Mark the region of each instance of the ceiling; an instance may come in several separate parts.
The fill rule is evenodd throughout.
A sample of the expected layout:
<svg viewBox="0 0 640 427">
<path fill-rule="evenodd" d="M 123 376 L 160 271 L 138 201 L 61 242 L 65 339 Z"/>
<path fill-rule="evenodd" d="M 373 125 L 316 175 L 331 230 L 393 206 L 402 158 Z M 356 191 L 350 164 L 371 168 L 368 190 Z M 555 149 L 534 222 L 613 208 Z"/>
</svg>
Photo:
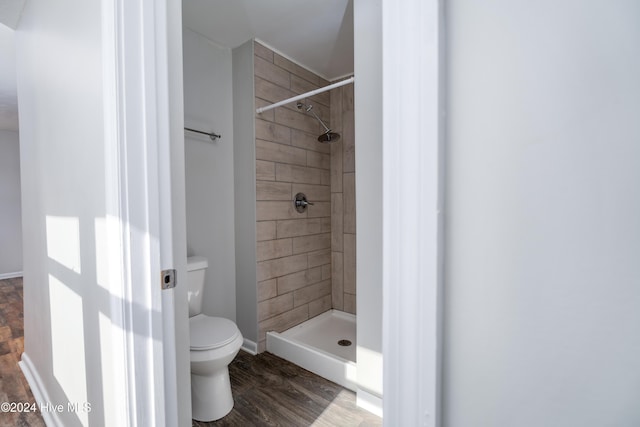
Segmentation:
<svg viewBox="0 0 640 427">
<path fill-rule="evenodd" d="M 353 74 L 353 0 L 183 0 L 183 25 L 199 33 L 214 42 L 225 47 L 234 48 L 253 38 L 257 38 L 269 47 L 286 57 L 330 81 Z"/>
<path fill-rule="evenodd" d="M 26 0 L 0 0 L 0 23 L 1 23 L 11 28 L 15 29 L 19 20 L 23 8 Z"/>
<path fill-rule="evenodd" d="M 353 0 L 183 0 L 183 25 L 224 47 L 234 48 L 255 37 L 280 54 L 330 81 L 353 74 Z M 25 0 L 0 0 L 0 130 L 18 130 L 18 117 L 13 30 L 17 25 Z"/>
</svg>

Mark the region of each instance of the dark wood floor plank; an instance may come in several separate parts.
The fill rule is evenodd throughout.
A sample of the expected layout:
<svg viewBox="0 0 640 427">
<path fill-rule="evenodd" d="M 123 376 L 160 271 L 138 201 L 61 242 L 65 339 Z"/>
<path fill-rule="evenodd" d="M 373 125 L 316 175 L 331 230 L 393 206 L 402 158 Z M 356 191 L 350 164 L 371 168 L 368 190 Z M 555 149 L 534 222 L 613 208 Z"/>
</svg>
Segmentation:
<svg viewBox="0 0 640 427">
<path fill-rule="evenodd" d="M 22 354 L 24 341 L 23 334 L 23 307 L 22 278 L 0 280 L 0 402 L 28 403 L 33 404 L 35 400 L 18 364 Z M 40 427 L 45 425 L 40 412 L 6 412 L 0 413 L 0 426 Z"/>
<path fill-rule="evenodd" d="M 311 425 L 320 427 L 353 426 L 382 426 L 382 419 L 356 406 L 354 393 L 336 384 L 266 352 L 259 355 L 253 356 L 241 351 L 229 367 L 234 398 L 234 409 L 223 419 L 213 422 L 194 422 L 193 426 L 201 427 L 224 426 L 285 426 L 302 427 Z"/>
</svg>

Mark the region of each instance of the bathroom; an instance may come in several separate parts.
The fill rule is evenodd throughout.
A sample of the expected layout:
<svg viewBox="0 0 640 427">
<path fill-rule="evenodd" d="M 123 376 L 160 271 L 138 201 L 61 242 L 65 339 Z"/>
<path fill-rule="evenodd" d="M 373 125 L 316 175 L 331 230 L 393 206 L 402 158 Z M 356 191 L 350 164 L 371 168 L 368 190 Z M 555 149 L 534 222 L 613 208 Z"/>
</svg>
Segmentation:
<svg viewBox="0 0 640 427">
<path fill-rule="evenodd" d="M 185 128 L 215 133 L 220 138 L 185 130 L 186 207 L 188 256 L 202 256 L 208 261 L 202 313 L 235 321 L 244 337 L 243 350 L 253 354 L 267 350 L 317 373 L 352 390 L 357 391 L 356 347 L 356 195 L 354 111 L 354 89 L 352 83 L 301 100 L 259 113 L 255 110 L 353 76 L 353 55 L 348 56 L 339 67 L 330 68 L 340 77 L 328 80 L 302 66 L 265 41 L 250 39 L 232 48 L 228 40 L 218 41 L 204 35 L 211 26 L 203 26 L 198 5 L 183 6 L 184 110 Z M 344 0 L 340 4 L 343 17 L 341 41 L 353 44 L 353 4 Z M 307 338 L 292 338 L 280 332 L 299 334 L 300 324 L 313 318 L 333 322 Z M 303 192 L 310 205 L 302 212 L 296 212 L 293 196 Z M 327 130 L 326 126 L 341 137 L 329 144 L 317 141 Z"/>
<path fill-rule="evenodd" d="M 354 0 L 354 87 L 357 253 L 357 398 L 381 395 L 382 352 L 384 347 L 384 422 L 395 425 L 514 425 L 611 425 L 638 425 L 639 296 L 637 255 L 640 251 L 639 132 L 639 3 L 533 2 L 403 2 Z M 19 366 L 38 403 L 91 402 L 91 413 L 43 412 L 49 425 L 190 425 L 189 338 L 185 279 L 187 257 L 184 199 L 184 131 L 181 5 L 176 2 L 61 2 L 27 1 L 16 29 L 18 92 L 20 96 L 20 153 L 24 291 L 24 347 Z M 208 295 L 204 311 L 227 308 L 250 341 L 252 326 L 259 346 L 257 276 L 249 282 L 234 265 L 235 280 L 220 297 Z M 254 133 L 256 105 L 241 110 L 234 98 L 234 57 L 231 51 L 231 123 L 216 123 L 213 115 L 186 124 L 222 135 L 216 142 L 187 140 L 219 149 L 232 136 L 234 150 L 255 146 L 254 134 L 244 146 L 235 144 L 243 131 Z M 238 227 L 244 201 L 235 198 L 257 191 L 253 168 L 247 177 L 235 165 L 225 188 L 233 184 L 233 238 L 225 243 L 237 261 L 244 258 L 242 244 L 251 244 L 257 272 L 257 239 L 236 239 Z M 158 272 L 176 268 L 179 285 L 165 291 Z M 250 119 L 235 126 L 241 112 Z"/>
</svg>

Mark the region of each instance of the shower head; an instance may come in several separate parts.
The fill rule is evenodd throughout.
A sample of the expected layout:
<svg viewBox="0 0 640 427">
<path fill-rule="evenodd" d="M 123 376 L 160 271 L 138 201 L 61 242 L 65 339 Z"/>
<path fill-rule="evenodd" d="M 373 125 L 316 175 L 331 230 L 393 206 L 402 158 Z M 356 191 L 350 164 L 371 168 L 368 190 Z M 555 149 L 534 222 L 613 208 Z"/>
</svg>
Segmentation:
<svg viewBox="0 0 640 427">
<path fill-rule="evenodd" d="M 325 129 L 325 133 L 321 134 L 317 139 L 320 143 L 330 143 L 338 141 L 340 138 L 340 134 L 334 132 L 329 128 L 326 125 L 315 113 L 312 109 L 313 107 L 312 105 L 308 105 L 298 102 L 296 107 L 301 110 L 303 109 L 307 112 L 312 114 L 319 122 Z"/>
<path fill-rule="evenodd" d="M 317 138 L 319 142 L 324 143 L 330 143 L 338 141 L 340 138 L 340 134 L 333 132 L 326 132 Z"/>
</svg>

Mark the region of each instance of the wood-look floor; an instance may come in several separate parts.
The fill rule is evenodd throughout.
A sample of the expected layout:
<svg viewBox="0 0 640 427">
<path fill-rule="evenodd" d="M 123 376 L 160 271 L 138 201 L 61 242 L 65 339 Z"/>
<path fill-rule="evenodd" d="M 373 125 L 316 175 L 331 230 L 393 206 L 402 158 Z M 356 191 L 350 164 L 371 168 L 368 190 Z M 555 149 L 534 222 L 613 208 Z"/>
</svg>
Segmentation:
<svg viewBox="0 0 640 427">
<path fill-rule="evenodd" d="M 241 351 L 229 367 L 233 394 L 235 404 L 233 410 L 224 418 L 215 422 L 193 422 L 193 426 L 201 427 L 220 426 L 323 426 L 330 427 L 353 426 L 382 426 L 382 419 L 357 407 L 355 393 L 269 353 L 264 353 L 254 356 Z"/>
<path fill-rule="evenodd" d="M 7 402 L 23 403 L 27 402 L 33 404 L 35 400 L 21 370 L 18 365 L 24 346 L 24 334 L 22 278 L 0 280 L 0 403 Z M 45 426 L 40 412 L 0 412 L 0 426 Z"/>
<path fill-rule="evenodd" d="M 235 405 L 231 413 L 221 420 L 209 423 L 194 421 L 193 426 L 201 427 L 218 426 L 312 426 L 381 426 L 382 422 L 380 418 L 356 407 L 354 393 L 338 385 L 268 353 L 253 356 L 241 351 L 230 365 L 230 373 Z M 0 402 L 23 402 L 36 403 L 33 395 L 18 365 L 23 349 L 24 335 L 22 278 L 0 280 Z M 45 425 L 40 413 L 0 412 L 0 427 L 39 427 Z"/>
</svg>

